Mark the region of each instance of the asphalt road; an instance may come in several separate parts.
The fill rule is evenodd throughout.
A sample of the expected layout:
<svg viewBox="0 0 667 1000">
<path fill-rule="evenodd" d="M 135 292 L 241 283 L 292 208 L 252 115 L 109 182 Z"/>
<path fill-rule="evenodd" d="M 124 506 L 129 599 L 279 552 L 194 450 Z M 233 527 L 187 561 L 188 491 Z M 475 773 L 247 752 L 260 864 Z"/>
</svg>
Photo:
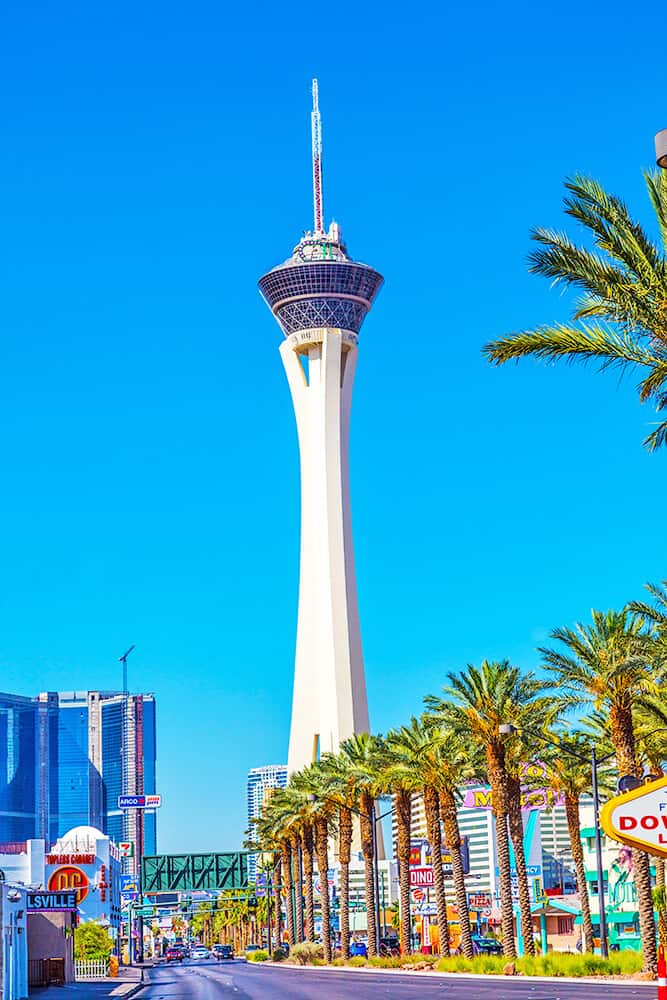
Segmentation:
<svg viewBox="0 0 667 1000">
<path fill-rule="evenodd" d="M 508 1000 L 654 1000 L 657 990 L 655 984 L 615 986 L 609 982 L 593 984 L 542 983 L 524 977 L 500 981 L 489 977 L 434 979 L 411 974 L 389 976 L 356 971 L 326 972 L 317 969 L 271 968 L 237 959 L 233 962 L 187 961 L 180 965 L 160 966 L 150 971 L 150 986 L 139 994 L 140 1000 L 263 1000 L 393 1000 Z"/>
</svg>

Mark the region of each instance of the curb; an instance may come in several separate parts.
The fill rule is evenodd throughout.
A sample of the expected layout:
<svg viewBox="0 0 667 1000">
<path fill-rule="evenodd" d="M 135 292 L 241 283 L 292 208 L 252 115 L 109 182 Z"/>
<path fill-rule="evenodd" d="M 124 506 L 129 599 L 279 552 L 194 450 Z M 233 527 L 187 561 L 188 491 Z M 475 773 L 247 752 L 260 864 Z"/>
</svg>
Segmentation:
<svg viewBox="0 0 667 1000">
<path fill-rule="evenodd" d="M 611 984 L 615 987 L 628 987 L 636 990 L 645 987 L 655 990 L 656 985 L 655 981 L 623 979 L 602 976 L 584 977 L 553 977 L 520 975 L 484 974 L 465 972 L 412 971 L 401 969 L 387 969 L 370 967 L 289 965 L 284 962 L 268 962 L 258 963 L 260 967 L 280 968 L 301 971 L 313 971 L 329 973 L 360 973 L 372 975 L 405 976 L 413 978 L 424 977 L 429 979 L 491 981 L 537 983 L 553 983 L 567 985 L 600 985 Z"/>
</svg>

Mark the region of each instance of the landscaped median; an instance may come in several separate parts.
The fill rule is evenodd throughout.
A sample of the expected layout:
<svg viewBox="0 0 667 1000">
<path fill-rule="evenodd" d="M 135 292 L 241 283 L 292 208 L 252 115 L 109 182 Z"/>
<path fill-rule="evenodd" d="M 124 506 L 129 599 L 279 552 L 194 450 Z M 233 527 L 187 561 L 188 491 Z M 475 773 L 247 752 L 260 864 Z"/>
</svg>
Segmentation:
<svg viewBox="0 0 667 1000">
<path fill-rule="evenodd" d="M 622 978 L 647 979 L 641 972 L 643 956 L 630 950 L 614 954 L 605 960 L 597 955 L 564 953 L 550 953 L 546 955 L 509 960 L 502 956 L 481 955 L 469 960 L 460 955 L 442 958 L 418 955 L 367 959 L 357 956 L 345 961 L 340 957 L 335 957 L 331 963 L 333 967 L 400 970 L 421 972 L 466 973 L 476 975 L 511 975 L 562 978 L 618 977 Z M 292 965 L 324 967 L 322 945 L 303 943 L 294 947 L 287 962 Z"/>
</svg>

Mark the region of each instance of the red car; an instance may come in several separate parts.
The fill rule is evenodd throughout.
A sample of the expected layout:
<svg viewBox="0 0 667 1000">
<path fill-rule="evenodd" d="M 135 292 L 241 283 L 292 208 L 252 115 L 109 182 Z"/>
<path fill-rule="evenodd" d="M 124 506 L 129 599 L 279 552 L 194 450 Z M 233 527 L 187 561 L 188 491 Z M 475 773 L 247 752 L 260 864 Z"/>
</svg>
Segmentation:
<svg viewBox="0 0 667 1000">
<path fill-rule="evenodd" d="M 167 948 L 165 954 L 165 958 L 167 962 L 175 961 L 182 962 L 184 958 L 184 954 L 183 950 L 179 947 L 175 946 L 171 946 Z"/>
</svg>

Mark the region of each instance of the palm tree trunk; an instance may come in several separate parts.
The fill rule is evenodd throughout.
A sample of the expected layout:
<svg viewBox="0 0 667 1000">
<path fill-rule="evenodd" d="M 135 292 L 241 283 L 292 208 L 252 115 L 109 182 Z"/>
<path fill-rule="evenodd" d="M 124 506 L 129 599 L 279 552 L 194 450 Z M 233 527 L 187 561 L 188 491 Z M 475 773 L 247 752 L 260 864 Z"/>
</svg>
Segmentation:
<svg viewBox="0 0 667 1000">
<path fill-rule="evenodd" d="M 519 908 L 524 949 L 525 953 L 531 956 L 535 956 L 535 947 L 529 890 L 525 857 L 524 840 L 524 831 L 521 804 L 521 788 L 519 780 L 514 776 L 508 776 L 508 810 L 510 834 L 514 850 L 519 902 Z"/>
<path fill-rule="evenodd" d="M 495 821 L 496 845 L 498 858 L 501 913 L 501 926 L 503 950 L 504 955 L 509 958 L 516 958 L 516 948 L 514 936 L 514 924 L 509 843 L 507 820 L 506 774 L 503 748 L 490 743 L 486 748 L 488 773 L 491 790 Z"/>
<path fill-rule="evenodd" d="M 303 895 L 303 880 L 301 842 L 300 833 L 294 832 L 291 836 L 292 857 L 294 866 L 295 912 L 295 933 L 297 942 L 304 941 L 304 918 Z"/>
<path fill-rule="evenodd" d="M 353 837 L 353 826 L 351 809 L 342 805 L 339 809 L 339 858 L 341 867 L 340 874 L 340 915 L 341 953 L 344 960 L 349 959 L 350 931 L 349 892 L 349 866 L 351 858 L 351 849 Z"/>
<path fill-rule="evenodd" d="M 565 808 L 571 851 L 575 866 L 577 887 L 581 902 L 582 916 L 582 927 L 584 939 L 584 950 L 588 953 L 594 952 L 594 934 L 590 908 L 590 902 L 586 877 L 581 839 L 579 812 L 579 797 L 565 794 Z"/>
<path fill-rule="evenodd" d="M 273 888 L 274 898 L 275 928 L 275 935 L 276 945 L 280 946 L 282 939 L 282 910 L 281 912 L 282 900 L 281 889 L 282 879 L 280 875 L 277 880 L 275 877 L 275 867 L 274 870 Z"/>
<path fill-rule="evenodd" d="M 658 890 L 655 908 L 658 914 L 658 939 L 663 948 L 667 948 L 667 912 L 665 908 L 665 889 L 666 885 L 665 872 L 665 859 L 655 857 L 653 860 L 655 867 L 655 889 Z"/>
<path fill-rule="evenodd" d="M 409 872 L 410 850 L 411 816 L 411 793 L 399 788 L 395 793 L 394 800 L 397 824 L 397 852 L 399 883 L 400 913 L 401 926 L 400 935 L 401 954 L 410 954 L 411 948 L 410 876 Z"/>
<path fill-rule="evenodd" d="M 305 937 L 308 942 L 314 942 L 314 909 L 313 886 L 313 830 L 310 824 L 306 823 L 302 832 L 305 887 Z"/>
<path fill-rule="evenodd" d="M 293 885 L 291 865 L 291 850 L 288 841 L 281 841 L 281 857 L 283 876 L 283 882 L 286 892 L 286 909 L 287 921 L 288 941 L 291 948 L 296 943 L 295 936 L 295 925 L 292 889 Z"/>
<path fill-rule="evenodd" d="M 374 878 L 373 835 L 371 813 L 373 806 L 373 799 L 368 789 L 363 789 L 360 796 L 360 825 L 362 852 L 364 864 L 365 897 L 367 916 L 368 953 L 371 958 L 377 955 L 376 942 L 376 936 L 377 918 L 375 901 Z"/>
<path fill-rule="evenodd" d="M 452 859 L 452 872 L 457 909 L 459 914 L 461 937 L 461 948 L 465 957 L 472 960 L 473 954 L 470 919 L 460 846 L 461 838 L 458 822 L 456 798 L 453 791 L 442 789 L 440 793 L 440 812 L 443 823 L 446 847 Z"/>
<path fill-rule="evenodd" d="M 320 886 L 320 893 L 322 924 L 322 939 L 325 965 L 331 964 L 331 931 L 329 901 L 328 868 L 328 824 L 325 816 L 317 815 L 315 823 L 317 857 Z"/>
<path fill-rule="evenodd" d="M 649 856 L 644 852 L 634 849 L 633 854 L 633 875 L 636 888 L 643 959 L 643 971 L 656 976 L 657 969 L 656 931 L 654 913 Z M 632 710 L 612 703 L 610 709 L 610 724 L 611 738 L 615 751 L 618 770 L 620 775 L 632 775 L 641 779 L 641 772 L 637 765 L 632 714 Z"/>
<path fill-rule="evenodd" d="M 426 785 L 423 790 L 423 794 L 427 829 L 427 836 L 430 844 L 433 869 L 439 943 L 439 955 L 448 956 L 450 952 L 449 930 L 447 918 L 447 908 L 442 857 L 442 842 L 438 793 L 432 785 Z"/>
</svg>

